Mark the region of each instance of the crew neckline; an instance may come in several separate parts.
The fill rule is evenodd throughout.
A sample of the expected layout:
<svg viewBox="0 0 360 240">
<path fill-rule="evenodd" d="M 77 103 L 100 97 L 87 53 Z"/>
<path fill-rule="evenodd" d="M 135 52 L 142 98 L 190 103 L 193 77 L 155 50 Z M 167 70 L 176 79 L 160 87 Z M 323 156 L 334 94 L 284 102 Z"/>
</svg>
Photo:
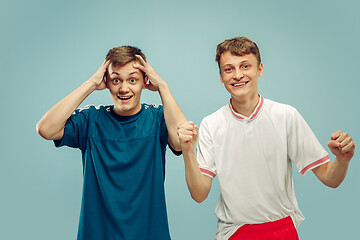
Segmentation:
<svg viewBox="0 0 360 240">
<path fill-rule="evenodd" d="M 230 110 L 234 117 L 240 120 L 251 121 L 256 118 L 259 114 L 263 107 L 264 102 L 264 98 L 259 94 L 259 101 L 253 112 L 249 115 L 249 117 L 246 116 L 236 112 L 233 107 L 230 98 L 228 105 L 230 109 Z"/>
</svg>

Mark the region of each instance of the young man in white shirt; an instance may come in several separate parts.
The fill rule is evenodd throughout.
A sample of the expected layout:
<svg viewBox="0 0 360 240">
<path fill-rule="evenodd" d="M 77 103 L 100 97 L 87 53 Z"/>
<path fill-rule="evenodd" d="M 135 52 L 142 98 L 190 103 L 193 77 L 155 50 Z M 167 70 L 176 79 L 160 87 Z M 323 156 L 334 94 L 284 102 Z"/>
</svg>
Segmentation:
<svg viewBox="0 0 360 240">
<path fill-rule="evenodd" d="M 331 163 L 327 153 L 318 141 L 307 124 L 295 108 L 263 98 L 258 92 L 257 85 L 257 80 L 263 73 L 263 68 L 258 47 L 255 43 L 244 37 L 239 37 L 227 40 L 218 45 L 216 59 L 219 67 L 220 79 L 231 96 L 229 103 L 214 113 L 204 118 L 200 126 L 200 130 L 198 135 L 198 127 L 192 122 L 181 124 L 178 128 L 178 133 L 183 152 L 187 185 L 194 201 L 203 202 L 207 197 L 211 187 L 212 179 L 217 175 L 221 192 L 215 211 L 218 221 L 216 239 L 244 240 L 249 239 L 298 239 L 296 228 L 304 218 L 299 209 L 295 196 L 292 178 L 292 163 L 296 166 L 299 171 L 303 175 L 312 170 L 321 182 L 330 187 L 334 188 L 340 185 L 346 175 L 350 159 L 353 158 L 355 145 L 349 134 L 339 131 L 332 134 L 328 146 L 332 153 L 337 157 Z M 200 135 L 196 155 L 193 147 Z"/>
</svg>

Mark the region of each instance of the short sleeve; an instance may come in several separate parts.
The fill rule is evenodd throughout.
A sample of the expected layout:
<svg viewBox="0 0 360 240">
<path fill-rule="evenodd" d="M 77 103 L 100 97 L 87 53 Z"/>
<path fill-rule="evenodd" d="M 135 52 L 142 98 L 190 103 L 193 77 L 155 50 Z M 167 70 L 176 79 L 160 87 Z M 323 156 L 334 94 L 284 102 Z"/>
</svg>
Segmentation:
<svg viewBox="0 0 360 240">
<path fill-rule="evenodd" d="M 171 151 L 177 156 L 181 155 L 182 153 L 182 151 L 178 151 L 172 148 L 170 144 L 168 144 L 168 132 L 166 123 L 164 115 L 163 107 L 164 106 L 160 105 L 158 107 L 157 105 L 158 111 L 158 115 L 160 123 L 160 132 L 161 146 L 165 148 L 168 145 Z"/>
<path fill-rule="evenodd" d="M 290 121 L 287 127 L 287 132 L 288 156 L 292 162 L 296 167 L 301 174 L 304 175 L 310 170 L 319 166 L 329 161 L 329 157 L 328 154 L 322 146 L 308 125 L 297 110 L 294 109 L 294 111 L 290 119 Z"/>
<path fill-rule="evenodd" d="M 216 176 L 216 169 L 215 164 L 214 149 L 212 139 L 208 125 L 206 121 L 206 119 L 204 119 L 200 125 L 199 132 L 199 136 L 197 148 L 197 158 L 200 170 L 203 174 L 213 178 Z"/>
<path fill-rule="evenodd" d="M 161 105 L 157 106 L 153 105 L 154 109 L 156 109 L 157 113 L 158 121 L 160 125 L 159 132 L 160 136 L 161 146 L 165 148 L 167 144 L 167 140 L 168 136 L 167 128 L 164 115 L 163 108 Z"/>
<path fill-rule="evenodd" d="M 54 140 L 54 143 L 56 147 L 66 146 L 74 148 L 80 148 L 83 152 L 86 148 L 87 129 L 88 129 L 90 109 L 86 107 L 85 108 L 78 109 L 73 113 L 67 121 L 65 125 L 64 133 L 63 138 L 58 140 Z"/>
</svg>

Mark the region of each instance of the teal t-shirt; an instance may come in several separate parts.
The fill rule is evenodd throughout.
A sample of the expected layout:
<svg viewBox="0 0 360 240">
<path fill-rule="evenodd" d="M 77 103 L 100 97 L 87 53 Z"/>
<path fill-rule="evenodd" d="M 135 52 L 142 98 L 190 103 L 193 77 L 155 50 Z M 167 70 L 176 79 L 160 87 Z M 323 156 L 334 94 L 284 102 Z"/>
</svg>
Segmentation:
<svg viewBox="0 0 360 240">
<path fill-rule="evenodd" d="M 57 147 L 65 145 L 70 147 L 79 148 L 82 152 L 83 174 L 83 191 L 81 211 L 78 232 L 78 240 L 166 240 L 170 239 L 167 217 L 164 188 L 165 170 L 165 153 L 168 135 L 162 106 L 157 106 L 142 104 L 141 110 L 133 116 L 119 116 L 113 110 L 113 106 L 90 106 L 77 110 L 67 121 L 63 138 L 54 142 Z"/>
</svg>

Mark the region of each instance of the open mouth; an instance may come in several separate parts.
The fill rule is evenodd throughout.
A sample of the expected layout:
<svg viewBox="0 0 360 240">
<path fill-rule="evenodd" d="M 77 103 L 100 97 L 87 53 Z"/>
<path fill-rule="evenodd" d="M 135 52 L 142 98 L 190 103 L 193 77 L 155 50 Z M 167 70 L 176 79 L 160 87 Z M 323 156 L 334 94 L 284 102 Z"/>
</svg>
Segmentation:
<svg viewBox="0 0 360 240">
<path fill-rule="evenodd" d="M 246 85 L 249 81 L 245 81 L 247 82 L 242 82 L 234 84 L 231 84 L 232 86 L 237 87 L 242 87 Z"/>
<path fill-rule="evenodd" d="M 122 101 L 126 101 L 132 98 L 134 96 L 117 96 L 118 99 Z"/>
</svg>

